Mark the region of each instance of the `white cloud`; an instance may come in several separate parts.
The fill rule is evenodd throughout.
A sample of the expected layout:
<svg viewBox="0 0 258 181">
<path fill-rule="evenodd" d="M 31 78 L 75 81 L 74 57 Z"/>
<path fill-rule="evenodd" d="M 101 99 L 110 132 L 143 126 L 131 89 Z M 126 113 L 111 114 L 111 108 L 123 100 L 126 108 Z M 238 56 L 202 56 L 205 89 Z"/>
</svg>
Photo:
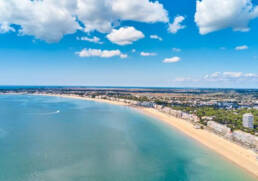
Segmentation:
<svg viewBox="0 0 258 181">
<path fill-rule="evenodd" d="M 222 81 L 239 80 L 258 80 L 258 74 L 251 73 L 235 72 L 217 72 L 203 76 L 204 80 L 211 81 Z"/>
<path fill-rule="evenodd" d="M 172 48 L 172 51 L 177 52 L 181 52 L 181 49 L 179 48 Z"/>
<path fill-rule="evenodd" d="M 173 82 L 196 82 L 200 80 L 196 79 L 195 79 L 191 77 L 179 77 L 175 79 L 174 78 Z"/>
<path fill-rule="evenodd" d="M 258 74 L 253 73 L 233 72 L 213 72 L 215 73 L 208 74 L 202 77 L 197 78 L 189 77 L 182 77 L 176 78 L 172 81 L 174 82 L 191 83 L 202 83 L 205 85 L 209 85 L 213 86 L 222 85 L 227 87 L 229 85 L 235 87 L 239 87 L 240 83 L 243 84 L 247 83 L 251 83 L 258 82 Z"/>
<path fill-rule="evenodd" d="M 16 30 L 7 23 L 8 22 L 2 22 L 4 23 L 0 23 L 0 33 L 6 33 L 10 31 L 16 32 L 14 31 Z"/>
<path fill-rule="evenodd" d="M 219 72 L 215 72 L 210 75 L 206 75 L 205 77 L 206 77 L 209 78 L 207 77 L 215 78 L 219 77 L 221 73 Z"/>
<path fill-rule="evenodd" d="M 30 35 L 48 42 L 58 42 L 65 34 L 72 34 L 79 30 L 83 30 L 87 32 L 96 31 L 103 33 L 109 33 L 119 22 L 128 20 L 148 23 L 163 22 L 168 22 L 168 13 L 158 1 L 152 2 L 148 0 L 90 0 L 13 0 L 0 0 L 0 29 L 2 33 L 15 30 L 10 25 L 19 25 L 18 31 L 20 35 Z M 77 22 L 80 21 L 81 25 Z"/>
<path fill-rule="evenodd" d="M 148 23 L 163 22 L 168 22 L 168 15 L 167 11 L 163 7 L 163 5 L 158 2 L 151 2 L 148 0 L 107 0 L 78 0 L 78 9 L 77 13 L 79 18 L 85 26 L 85 31 L 90 32 L 96 30 L 103 33 L 109 33 L 114 27 L 114 26 L 119 24 L 119 21 L 129 20 Z"/>
<path fill-rule="evenodd" d="M 200 34 L 206 34 L 215 31 L 227 28 L 232 28 L 236 31 L 249 31 L 248 24 L 250 20 L 258 17 L 258 6 L 253 5 L 251 0 L 197 0 L 196 5 L 195 22 L 199 28 Z"/>
<path fill-rule="evenodd" d="M 163 39 L 157 35 L 150 35 L 151 40 L 152 39 L 156 39 L 160 41 L 164 40 Z"/>
<path fill-rule="evenodd" d="M 245 75 L 244 73 L 244 77 L 253 78 L 257 78 L 258 80 L 258 74 L 250 73 L 246 73 Z"/>
<path fill-rule="evenodd" d="M 238 78 L 244 75 L 243 74 L 242 72 L 224 72 L 221 74 L 225 77 L 232 78 Z"/>
<path fill-rule="evenodd" d="M 126 54 L 120 54 L 120 58 L 124 59 L 128 57 L 128 55 Z"/>
<path fill-rule="evenodd" d="M 143 56 L 156 56 L 158 54 L 154 53 L 146 52 L 141 52 L 140 55 Z"/>
<path fill-rule="evenodd" d="M 180 30 L 185 28 L 186 26 L 180 24 L 185 20 L 185 17 L 181 16 L 177 16 L 174 18 L 174 22 L 171 24 L 169 24 L 169 29 L 168 27 L 169 32 L 170 32 L 174 34 L 176 33 Z"/>
<path fill-rule="evenodd" d="M 67 6 L 73 6 L 73 3 L 67 1 L 61 2 L 54 0 L 37 1 L 23 0 L 10 0 L 6 1 L 4 0 L 0 0 L 0 22 L 3 26 L 3 22 L 8 25 L 14 25 L 12 24 L 21 25 L 18 31 L 20 35 L 28 35 L 35 36 L 36 38 L 44 40 L 48 42 L 56 42 L 60 40 L 65 34 L 72 34 L 76 32 L 80 27 L 74 16 L 71 13 Z M 8 28 L 12 31 L 13 29 Z"/>
<path fill-rule="evenodd" d="M 135 53 L 136 51 L 136 49 L 132 49 L 132 53 Z"/>
<path fill-rule="evenodd" d="M 79 40 L 86 41 L 99 44 L 103 44 L 104 43 L 100 41 L 100 38 L 99 38 L 95 36 L 91 38 L 87 37 L 83 37 L 79 38 L 80 37 L 76 38 Z"/>
<path fill-rule="evenodd" d="M 167 58 L 163 60 L 163 63 L 175 63 L 180 61 L 182 59 L 180 57 L 174 56 L 176 57 Z"/>
<path fill-rule="evenodd" d="M 163 5 L 158 2 L 159 1 L 152 2 L 148 0 L 111 0 L 109 6 L 110 4 L 114 13 L 115 14 L 121 18 L 118 19 L 125 20 L 132 20 L 136 21 L 152 23 L 157 22 L 168 22 L 168 14 L 166 10 L 164 9 Z"/>
<path fill-rule="evenodd" d="M 120 27 L 122 28 L 118 29 L 119 30 L 113 29 L 111 33 L 107 35 L 107 38 L 113 43 L 120 45 L 125 45 L 132 44 L 133 42 L 138 40 L 144 38 L 144 34 L 140 31 L 136 30 L 134 27 Z"/>
<path fill-rule="evenodd" d="M 127 54 L 122 54 L 120 50 L 108 50 L 92 49 L 84 49 L 78 52 L 75 53 L 81 57 L 93 57 L 110 58 L 115 56 L 119 56 L 121 58 L 126 58 L 128 57 Z"/>
<path fill-rule="evenodd" d="M 246 45 L 242 45 L 244 46 L 238 46 L 234 49 L 237 50 L 239 51 L 240 50 L 247 50 L 248 48 L 248 46 Z"/>
</svg>

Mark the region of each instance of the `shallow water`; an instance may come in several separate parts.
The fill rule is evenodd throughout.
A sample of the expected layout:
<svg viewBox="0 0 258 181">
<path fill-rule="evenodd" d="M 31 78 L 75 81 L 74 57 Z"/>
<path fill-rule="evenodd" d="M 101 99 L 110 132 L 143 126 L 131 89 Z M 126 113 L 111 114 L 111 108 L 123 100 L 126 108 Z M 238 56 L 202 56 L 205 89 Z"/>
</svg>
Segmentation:
<svg viewBox="0 0 258 181">
<path fill-rule="evenodd" d="M 256 180 L 244 171 L 215 153 L 178 131 L 157 120 L 138 113 L 130 108 L 89 101 L 56 97 L 21 95 L 0 95 L 0 181 L 123 181 L 182 181 L 186 180 L 207 181 L 223 180 L 228 181 Z"/>
</svg>

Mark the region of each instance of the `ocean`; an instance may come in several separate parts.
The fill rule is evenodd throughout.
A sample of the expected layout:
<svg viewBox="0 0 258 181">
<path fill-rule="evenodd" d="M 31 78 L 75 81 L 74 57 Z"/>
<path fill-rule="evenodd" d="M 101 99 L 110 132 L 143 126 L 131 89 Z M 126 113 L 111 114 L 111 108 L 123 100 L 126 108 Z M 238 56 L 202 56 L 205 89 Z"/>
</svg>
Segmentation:
<svg viewBox="0 0 258 181">
<path fill-rule="evenodd" d="M 256 180 L 251 175 L 209 149 L 175 129 L 158 120 L 139 113 L 131 108 L 103 103 L 75 99 L 45 96 L 25 95 L 0 95 L 0 181 L 175 181 L 249 181 Z"/>
</svg>

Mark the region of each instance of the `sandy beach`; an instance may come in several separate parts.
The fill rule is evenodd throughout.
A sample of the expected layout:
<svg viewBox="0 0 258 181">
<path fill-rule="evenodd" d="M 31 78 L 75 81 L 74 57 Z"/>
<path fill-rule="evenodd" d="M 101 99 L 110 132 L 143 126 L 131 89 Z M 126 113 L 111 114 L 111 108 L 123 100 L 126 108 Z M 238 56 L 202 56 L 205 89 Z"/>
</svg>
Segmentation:
<svg viewBox="0 0 258 181">
<path fill-rule="evenodd" d="M 185 121 L 165 114 L 158 111 L 154 109 L 146 108 L 137 108 L 139 111 L 149 116 L 151 116 L 163 121 L 172 126 L 176 128 L 192 138 L 216 152 L 223 156 L 227 159 L 241 167 L 249 172 L 255 176 L 258 177 L 258 162 L 256 159 L 256 154 L 252 151 L 244 148 L 221 137 L 206 130 L 196 129 L 194 128 L 192 124 Z"/>
<path fill-rule="evenodd" d="M 166 114 L 159 111 L 155 109 L 151 108 L 137 107 L 133 106 L 131 107 L 146 115 L 157 119 L 163 121 L 169 125 L 181 131 L 185 134 L 211 149 L 230 161 L 244 169 L 256 177 L 258 177 L 258 162 L 256 159 L 256 154 L 252 151 L 234 143 L 227 140 L 217 135 L 206 130 L 200 129 L 195 129 L 192 124 L 186 121 Z M 97 99 L 85 98 L 77 96 L 60 95 L 50 94 L 52 95 L 46 94 L 49 96 L 56 96 L 68 98 L 72 98 L 99 102 L 112 104 L 124 106 L 131 106 L 127 104 L 119 102 L 112 101 L 101 99 Z"/>
</svg>

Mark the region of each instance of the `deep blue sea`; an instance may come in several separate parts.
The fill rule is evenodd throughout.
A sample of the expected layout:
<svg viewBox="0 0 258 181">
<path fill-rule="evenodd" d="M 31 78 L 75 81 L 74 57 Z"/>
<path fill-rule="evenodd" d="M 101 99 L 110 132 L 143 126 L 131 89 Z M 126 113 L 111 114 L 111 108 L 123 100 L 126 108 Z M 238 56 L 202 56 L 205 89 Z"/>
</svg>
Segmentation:
<svg viewBox="0 0 258 181">
<path fill-rule="evenodd" d="M 252 176 L 209 149 L 162 122 L 139 113 L 130 108 L 89 101 L 56 97 L 24 95 L 0 95 L 0 181 L 242 181 L 255 180 Z"/>
</svg>

